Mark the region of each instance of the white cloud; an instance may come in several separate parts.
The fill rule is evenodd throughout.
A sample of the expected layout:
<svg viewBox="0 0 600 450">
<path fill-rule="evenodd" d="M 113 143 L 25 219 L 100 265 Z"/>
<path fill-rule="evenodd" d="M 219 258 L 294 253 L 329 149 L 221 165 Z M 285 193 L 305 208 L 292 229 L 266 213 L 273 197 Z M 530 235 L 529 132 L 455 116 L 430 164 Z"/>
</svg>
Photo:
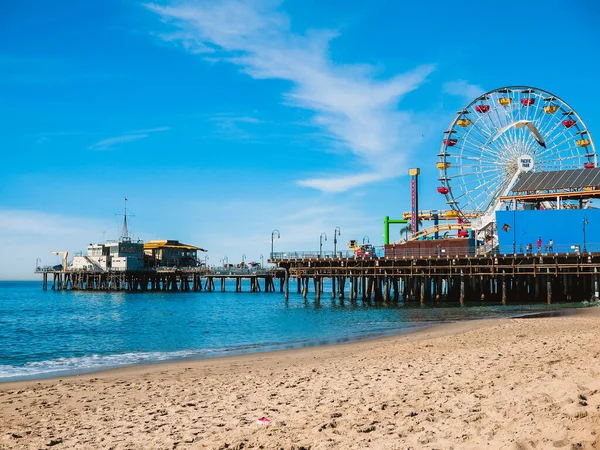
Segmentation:
<svg viewBox="0 0 600 450">
<path fill-rule="evenodd" d="M 41 259 L 41 265 L 53 265 L 61 263 L 59 256 L 51 255 L 50 251 L 69 251 L 71 256 L 76 251 L 84 250 L 91 241 L 101 241 L 103 231 L 108 231 L 106 237 L 114 237 L 116 230 L 114 224 L 58 214 L 51 214 L 26 210 L 0 210 L 0 244 L 5 255 L 11 255 L 0 260 L 0 279 L 6 280 L 35 279 L 34 273 L 36 258 Z"/>
<path fill-rule="evenodd" d="M 313 123 L 341 146 L 360 158 L 365 173 L 338 176 L 332 179 L 320 178 L 300 180 L 300 185 L 328 191 L 341 191 L 379 180 L 396 176 L 405 162 L 407 153 L 416 147 L 421 131 L 408 112 L 397 111 L 397 104 L 405 94 L 418 88 L 435 68 L 431 65 L 419 67 L 410 72 L 381 80 L 371 67 L 364 65 L 337 65 L 328 57 L 329 42 L 338 35 L 330 30 L 310 31 L 303 35 L 290 32 L 290 18 L 278 9 L 281 2 L 272 0 L 225 0 L 217 1 L 179 3 L 175 6 L 145 5 L 148 9 L 160 15 L 164 21 L 174 25 L 174 33 L 160 35 L 167 42 L 181 42 L 184 48 L 193 53 L 210 54 L 211 60 L 219 59 L 239 66 L 241 70 L 254 78 L 290 80 L 292 87 L 284 96 L 287 104 L 313 111 Z"/>
<path fill-rule="evenodd" d="M 463 97 L 468 100 L 472 101 L 486 92 L 481 86 L 468 83 L 466 80 L 457 80 L 448 82 L 443 85 L 443 92 L 452 95 Z"/>
<path fill-rule="evenodd" d="M 379 181 L 387 177 L 381 173 L 366 173 L 364 174 L 343 176 L 335 178 L 316 178 L 303 180 L 299 180 L 298 184 L 302 186 L 315 188 L 327 192 L 343 192 L 349 189 L 372 182 Z"/>
<path fill-rule="evenodd" d="M 123 135 L 104 139 L 97 142 L 89 146 L 88 149 L 94 151 L 102 151 L 111 150 L 118 145 L 144 139 L 149 137 L 151 133 L 166 131 L 170 129 L 169 127 L 163 126 L 149 129 L 137 130 L 129 132 Z"/>
<path fill-rule="evenodd" d="M 104 139 L 100 141 L 95 143 L 88 147 L 89 150 L 98 151 L 104 151 L 112 149 L 116 146 L 120 144 L 131 142 L 147 138 L 150 135 L 146 134 L 133 134 L 131 135 L 126 135 L 110 138 Z"/>
</svg>

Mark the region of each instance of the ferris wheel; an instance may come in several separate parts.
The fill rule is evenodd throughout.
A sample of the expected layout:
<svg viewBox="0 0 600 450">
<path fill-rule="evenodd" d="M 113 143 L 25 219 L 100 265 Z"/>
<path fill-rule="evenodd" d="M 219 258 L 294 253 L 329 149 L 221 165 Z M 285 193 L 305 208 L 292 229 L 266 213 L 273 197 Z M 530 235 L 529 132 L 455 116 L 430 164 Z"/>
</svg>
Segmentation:
<svg viewBox="0 0 600 450">
<path fill-rule="evenodd" d="M 449 205 L 465 223 L 474 215 L 482 216 L 492 214 L 499 206 L 499 197 L 506 195 L 522 173 L 532 171 L 550 171 L 598 167 L 598 159 L 592 138 L 583 121 L 574 109 L 558 97 L 546 91 L 528 86 L 509 86 L 485 93 L 460 110 L 445 133 L 437 165 L 440 171 L 438 192 L 445 195 Z"/>
</svg>

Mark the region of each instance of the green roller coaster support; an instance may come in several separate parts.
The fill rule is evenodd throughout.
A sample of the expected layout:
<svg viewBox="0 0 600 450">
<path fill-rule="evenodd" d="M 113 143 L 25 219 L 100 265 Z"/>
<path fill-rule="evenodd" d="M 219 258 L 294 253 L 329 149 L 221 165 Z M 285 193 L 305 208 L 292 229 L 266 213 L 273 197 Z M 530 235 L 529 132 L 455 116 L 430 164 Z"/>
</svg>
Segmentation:
<svg viewBox="0 0 600 450">
<path fill-rule="evenodd" d="M 405 219 L 400 219 L 394 220 L 389 218 L 389 216 L 385 216 L 384 219 L 384 244 L 387 245 L 389 244 L 389 225 L 392 224 L 406 224 L 408 221 Z"/>
</svg>

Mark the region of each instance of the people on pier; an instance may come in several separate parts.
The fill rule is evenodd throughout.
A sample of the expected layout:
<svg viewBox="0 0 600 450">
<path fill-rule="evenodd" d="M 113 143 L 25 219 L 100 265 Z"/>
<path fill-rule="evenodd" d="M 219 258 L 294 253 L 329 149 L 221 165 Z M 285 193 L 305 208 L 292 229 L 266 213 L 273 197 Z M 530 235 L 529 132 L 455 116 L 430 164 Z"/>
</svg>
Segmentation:
<svg viewBox="0 0 600 450">
<path fill-rule="evenodd" d="M 539 254 L 541 253 L 542 241 L 541 237 L 538 237 L 537 244 L 537 254 Z"/>
<path fill-rule="evenodd" d="M 550 238 L 548 246 L 549 252 L 551 255 L 553 252 L 553 242 L 552 238 Z"/>
</svg>

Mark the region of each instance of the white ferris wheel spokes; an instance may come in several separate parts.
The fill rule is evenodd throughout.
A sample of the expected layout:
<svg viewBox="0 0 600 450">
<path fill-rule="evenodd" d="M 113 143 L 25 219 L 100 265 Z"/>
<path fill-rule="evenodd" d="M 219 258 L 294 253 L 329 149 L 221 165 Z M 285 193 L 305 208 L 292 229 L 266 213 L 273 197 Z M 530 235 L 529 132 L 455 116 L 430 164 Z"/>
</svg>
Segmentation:
<svg viewBox="0 0 600 450">
<path fill-rule="evenodd" d="M 489 214 L 499 207 L 499 197 L 508 193 L 521 173 L 529 171 L 550 171 L 597 167 L 598 163 L 594 143 L 581 118 L 566 102 L 546 91 L 526 86 L 512 86 L 493 90 L 477 98 L 459 112 L 444 135 L 437 166 L 440 172 L 438 192 L 445 195 L 448 203 L 466 222 L 468 216 Z"/>
</svg>

